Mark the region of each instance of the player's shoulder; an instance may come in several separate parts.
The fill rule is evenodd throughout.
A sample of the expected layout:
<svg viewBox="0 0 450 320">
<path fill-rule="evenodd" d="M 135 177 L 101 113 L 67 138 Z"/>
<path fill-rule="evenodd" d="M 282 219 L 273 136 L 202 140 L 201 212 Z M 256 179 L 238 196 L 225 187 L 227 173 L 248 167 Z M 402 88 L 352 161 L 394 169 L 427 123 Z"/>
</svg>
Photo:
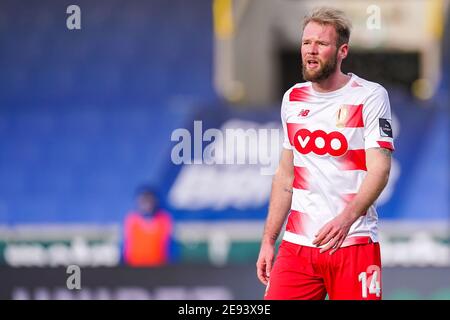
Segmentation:
<svg viewBox="0 0 450 320">
<path fill-rule="evenodd" d="M 387 96 L 387 90 L 380 84 L 376 82 L 370 81 L 353 74 L 350 86 L 353 88 L 358 88 L 358 89 L 363 91 L 365 95 L 370 96 L 378 96 L 382 97 Z"/>
<path fill-rule="evenodd" d="M 295 84 L 285 91 L 284 95 L 283 96 L 283 101 L 289 101 L 296 100 L 295 96 L 301 95 L 299 96 L 308 95 L 311 87 L 311 82 L 301 82 Z"/>
</svg>

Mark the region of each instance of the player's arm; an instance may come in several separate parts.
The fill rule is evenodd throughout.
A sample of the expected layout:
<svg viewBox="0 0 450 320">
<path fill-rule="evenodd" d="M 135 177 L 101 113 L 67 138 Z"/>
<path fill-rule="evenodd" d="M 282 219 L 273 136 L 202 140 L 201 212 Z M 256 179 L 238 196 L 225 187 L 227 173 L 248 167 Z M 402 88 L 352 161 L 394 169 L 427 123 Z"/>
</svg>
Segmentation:
<svg viewBox="0 0 450 320">
<path fill-rule="evenodd" d="M 366 150 L 366 161 L 367 173 L 362 183 L 358 192 L 351 202 L 346 206 L 343 212 L 320 229 L 313 243 L 318 246 L 324 245 L 328 243 L 325 247 L 321 249 L 321 253 L 330 249 L 330 255 L 341 246 L 347 235 L 352 224 L 361 216 L 366 212 L 379 196 L 386 185 L 388 181 L 391 165 L 391 151 L 384 148 L 370 148 Z"/>
<path fill-rule="evenodd" d="M 272 265 L 274 258 L 275 248 L 275 244 L 290 208 L 292 199 L 292 186 L 294 177 L 293 156 L 293 150 L 283 149 L 279 165 L 277 170 L 273 178 L 268 214 L 265 225 L 259 256 L 257 263 L 257 275 L 260 281 L 266 285 L 269 278 Z"/>
</svg>

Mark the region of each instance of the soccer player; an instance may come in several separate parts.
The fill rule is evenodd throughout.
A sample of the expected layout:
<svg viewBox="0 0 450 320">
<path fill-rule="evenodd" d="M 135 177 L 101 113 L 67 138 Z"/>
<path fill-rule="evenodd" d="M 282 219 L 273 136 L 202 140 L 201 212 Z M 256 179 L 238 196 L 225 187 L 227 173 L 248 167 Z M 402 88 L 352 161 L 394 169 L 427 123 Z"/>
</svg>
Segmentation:
<svg viewBox="0 0 450 320">
<path fill-rule="evenodd" d="M 390 106 L 387 92 L 381 85 L 361 78 L 354 74 L 341 72 L 341 63 L 348 55 L 351 24 L 342 11 L 330 8 L 320 8 L 315 10 L 304 20 L 301 44 L 302 69 L 305 82 L 296 84 L 285 93 L 282 103 L 281 116 L 285 137 L 279 166 L 273 178 L 269 209 L 257 264 L 257 276 L 266 287 L 265 299 L 325 299 L 328 293 L 329 299 L 381 299 L 381 266 L 375 202 L 387 183 L 391 164 L 391 153 L 394 149 Z M 285 231 L 275 260 L 275 243 L 288 214 Z"/>
</svg>

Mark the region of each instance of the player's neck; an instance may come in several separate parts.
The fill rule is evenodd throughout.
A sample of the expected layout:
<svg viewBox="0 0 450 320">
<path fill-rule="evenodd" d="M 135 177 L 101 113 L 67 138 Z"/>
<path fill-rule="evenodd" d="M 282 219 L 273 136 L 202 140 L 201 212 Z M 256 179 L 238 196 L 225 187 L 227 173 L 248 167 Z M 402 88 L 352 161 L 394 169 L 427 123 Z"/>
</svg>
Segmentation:
<svg viewBox="0 0 450 320">
<path fill-rule="evenodd" d="M 327 78 L 319 82 L 312 82 L 312 86 L 314 90 L 321 93 L 325 93 L 335 91 L 345 86 L 350 80 L 351 76 L 347 75 L 343 73 L 339 70 L 335 70 L 337 71 L 331 75 Z"/>
</svg>

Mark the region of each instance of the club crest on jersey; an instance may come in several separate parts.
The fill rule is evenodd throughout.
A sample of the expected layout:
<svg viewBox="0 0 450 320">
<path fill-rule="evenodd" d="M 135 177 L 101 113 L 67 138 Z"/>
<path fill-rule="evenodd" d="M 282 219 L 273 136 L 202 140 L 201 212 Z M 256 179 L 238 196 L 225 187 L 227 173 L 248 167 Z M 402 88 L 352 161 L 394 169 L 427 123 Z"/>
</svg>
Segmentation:
<svg viewBox="0 0 450 320">
<path fill-rule="evenodd" d="M 336 125 L 338 128 L 342 128 L 345 127 L 345 126 L 349 112 L 348 107 L 348 105 L 342 105 L 337 112 L 336 117 Z"/>
</svg>

